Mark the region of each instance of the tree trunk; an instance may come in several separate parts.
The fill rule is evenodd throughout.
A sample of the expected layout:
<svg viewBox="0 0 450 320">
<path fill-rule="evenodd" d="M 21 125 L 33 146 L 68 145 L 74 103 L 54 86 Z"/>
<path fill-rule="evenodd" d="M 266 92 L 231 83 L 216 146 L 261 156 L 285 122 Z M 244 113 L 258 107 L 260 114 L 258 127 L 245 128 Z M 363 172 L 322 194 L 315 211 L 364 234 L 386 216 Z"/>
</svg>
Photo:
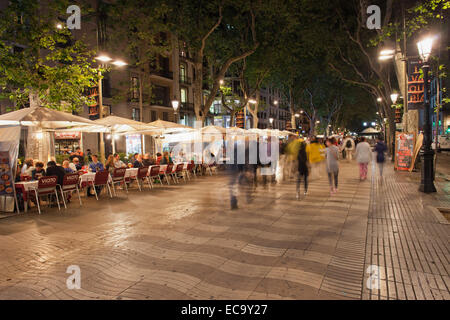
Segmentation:
<svg viewBox="0 0 450 320">
<path fill-rule="evenodd" d="M 294 115 L 292 108 L 291 111 L 291 127 L 293 130 L 297 130 L 296 121 L 295 113 Z"/>
<path fill-rule="evenodd" d="M 292 92 L 292 88 L 289 88 L 289 105 L 291 116 L 291 128 L 293 129 L 297 129 L 296 126 L 296 120 L 294 106 L 294 100 Z"/>
<path fill-rule="evenodd" d="M 204 121 L 206 116 L 202 110 L 203 98 L 202 90 L 203 78 L 203 67 L 202 63 L 203 57 L 198 57 L 194 65 L 195 73 L 195 77 L 193 83 L 193 97 L 194 107 L 196 118 L 196 126 L 203 127 Z"/>
<path fill-rule="evenodd" d="M 237 111 L 233 110 L 230 113 L 230 127 L 231 127 L 235 126 L 234 121 L 235 123 L 235 118 L 236 112 Z"/>
<path fill-rule="evenodd" d="M 38 107 L 42 104 L 41 103 L 38 92 L 32 91 L 29 94 L 29 99 L 30 107 Z"/>
</svg>

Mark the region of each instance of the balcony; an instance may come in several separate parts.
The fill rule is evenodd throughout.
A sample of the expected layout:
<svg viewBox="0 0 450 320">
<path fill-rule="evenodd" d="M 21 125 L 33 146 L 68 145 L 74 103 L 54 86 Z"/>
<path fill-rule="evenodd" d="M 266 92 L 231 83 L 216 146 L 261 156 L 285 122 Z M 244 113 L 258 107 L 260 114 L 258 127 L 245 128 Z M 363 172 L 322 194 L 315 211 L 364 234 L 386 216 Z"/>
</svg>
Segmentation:
<svg viewBox="0 0 450 320">
<path fill-rule="evenodd" d="M 195 110 L 194 108 L 194 104 L 192 103 L 185 102 L 181 102 L 180 107 L 180 111 L 183 112 L 194 112 Z"/>
<path fill-rule="evenodd" d="M 151 70 L 150 73 L 151 75 L 155 75 L 161 77 L 173 80 L 173 72 L 171 72 L 167 70 Z"/>
</svg>

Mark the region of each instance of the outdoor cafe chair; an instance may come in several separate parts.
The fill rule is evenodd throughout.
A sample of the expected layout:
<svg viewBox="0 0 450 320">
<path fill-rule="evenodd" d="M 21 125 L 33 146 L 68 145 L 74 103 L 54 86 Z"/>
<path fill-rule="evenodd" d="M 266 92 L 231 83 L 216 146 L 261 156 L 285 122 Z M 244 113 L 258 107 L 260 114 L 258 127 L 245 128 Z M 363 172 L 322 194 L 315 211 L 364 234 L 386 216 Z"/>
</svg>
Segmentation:
<svg viewBox="0 0 450 320">
<path fill-rule="evenodd" d="M 216 164 L 214 161 L 213 163 L 205 164 L 204 164 L 206 169 L 210 174 L 212 177 L 213 171 L 212 169 L 214 168 L 214 172 L 215 171 L 217 175 L 217 171 Z"/>
<path fill-rule="evenodd" d="M 173 167 L 173 164 L 167 164 L 166 169 L 165 171 L 161 171 L 160 174 L 164 175 L 165 178 L 168 184 L 169 186 L 170 184 L 169 180 L 168 175 L 171 175 Z"/>
<path fill-rule="evenodd" d="M 58 185 L 60 189 L 63 200 L 64 206 L 67 210 L 67 207 L 65 198 L 65 194 L 67 193 L 71 193 L 76 190 L 79 199 L 80 205 L 81 207 L 82 203 L 78 186 L 79 184 L 80 175 L 77 173 L 72 173 L 70 174 L 66 174 L 63 179 L 63 183 L 62 185 Z"/>
<path fill-rule="evenodd" d="M 115 184 L 119 184 L 119 185 L 123 183 L 125 189 L 128 194 L 128 187 L 125 178 L 126 168 L 115 168 L 111 177 L 111 184 L 113 188 L 114 194 L 116 196 Z"/>
<path fill-rule="evenodd" d="M 190 173 L 192 169 L 193 164 L 189 163 L 187 163 L 186 166 L 183 167 L 183 176 L 187 176 L 188 180 L 190 180 Z"/>
<path fill-rule="evenodd" d="M 141 185 L 142 181 L 146 180 L 150 189 L 152 188 L 150 181 L 147 174 L 148 174 L 148 171 L 149 167 L 141 167 L 140 169 L 139 167 L 137 174 L 136 179 L 138 186 L 139 190 L 142 191 Z"/>
<path fill-rule="evenodd" d="M 183 173 L 184 163 L 179 163 L 181 164 L 177 164 L 175 168 L 174 168 L 172 172 L 172 176 L 174 179 L 175 180 L 176 178 L 176 182 L 179 183 L 179 174 L 182 174 L 185 182 L 186 182 L 186 179 L 184 174 Z"/>
<path fill-rule="evenodd" d="M 43 196 L 47 196 L 47 197 L 49 201 L 49 196 L 55 194 L 58 207 L 59 211 L 60 209 L 59 199 L 57 189 L 57 183 L 58 177 L 56 176 L 45 176 L 40 178 L 39 179 L 37 188 L 30 189 L 28 193 L 36 195 L 35 196 L 39 214 L 41 214 L 41 210 L 39 201 L 39 197 Z"/>
<path fill-rule="evenodd" d="M 161 185 L 162 185 L 162 181 L 160 175 L 160 166 L 156 165 L 152 166 L 151 166 L 149 171 L 148 173 L 148 177 L 151 185 L 153 188 L 153 179 L 158 179 Z"/>
<path fill-rule="evenodd" d="M 101 171 L 96 172 L 94 180 L 89 182 L 93 187 L 96 199 L 98 200 L 98 196 L 97 192 L 96 187 L 101 186 L 105 186 L 107 187 L 111 198 L 113 197 L 112 194 L 111 189 L 109 185 L 109 172 L 105 170 Z"/>
</svg>

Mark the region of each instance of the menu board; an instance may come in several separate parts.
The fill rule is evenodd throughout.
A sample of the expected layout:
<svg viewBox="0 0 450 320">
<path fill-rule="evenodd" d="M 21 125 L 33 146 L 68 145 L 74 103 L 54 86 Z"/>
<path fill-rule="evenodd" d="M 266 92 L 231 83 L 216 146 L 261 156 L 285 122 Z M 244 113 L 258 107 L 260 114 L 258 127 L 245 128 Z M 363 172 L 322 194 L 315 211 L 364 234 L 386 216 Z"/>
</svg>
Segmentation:
<svg viewBox="0 0 450 320">
<path fill-rule="evenodd" d="M 4 151 L 0 151 L 0 195 L 8 195 L 13 196 L 13 180 L 11 167 L 10 162 L 9 152 Z"/>
<path fill-rule="evenodd" d="M 414 154 L 415 138 L 415 133 L 404 133 L 396 132 L 395 149 L 395 170 L 409 170 L 413 163 Z"/>
</svg>

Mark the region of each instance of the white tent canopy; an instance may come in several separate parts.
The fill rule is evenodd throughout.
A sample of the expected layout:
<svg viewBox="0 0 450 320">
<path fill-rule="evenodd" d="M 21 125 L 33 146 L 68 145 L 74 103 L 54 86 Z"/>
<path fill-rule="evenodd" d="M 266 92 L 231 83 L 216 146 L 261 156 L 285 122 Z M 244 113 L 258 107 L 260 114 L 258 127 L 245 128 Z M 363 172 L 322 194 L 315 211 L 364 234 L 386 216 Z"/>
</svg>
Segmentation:
<svg viewBox="0 0 450 320">
<path fill-rule="evenodd" d="M 360 133 L 363 134 L 377 134 L 381 132 L 377 130 L 374 128 L 370 127 L 365 129 Z"/>
<path fill-rule="evenodd" d="M 0 125 L 13 125 L 32 126 L 39 127 L 43 129 L 48 129 L 65 128 L 75 126 L 79 126 L 94 125 L 95 123 L 91 120 L 74 115 L 70 113 L 42 107 L 33 107 L 29 108 L 26 108 L 0 115 Z"/>
<path fill-rule="evenodd" d="M 98 132 L 117 133 L 115 134 L 124 133 L 133 133 L 137 132 L 157 129 L 156 127 L 140 122 L 122 117 L 112 115 L 93 121 L 92 120 L 92 125 L 83 127 L 74 127 L 63 131 L 75 131 L 94 132 Z"/>
<path fill-rule="evenodd" d="M 162 120 L 158 120 L 148 123 L 148 125 L 154 127 L 154 129 L 151 129 L 156 133 L 161 133 L 159 134 L 165 133 L 194 130 L 191 127 L 176 123 Z"/>
</svg>

